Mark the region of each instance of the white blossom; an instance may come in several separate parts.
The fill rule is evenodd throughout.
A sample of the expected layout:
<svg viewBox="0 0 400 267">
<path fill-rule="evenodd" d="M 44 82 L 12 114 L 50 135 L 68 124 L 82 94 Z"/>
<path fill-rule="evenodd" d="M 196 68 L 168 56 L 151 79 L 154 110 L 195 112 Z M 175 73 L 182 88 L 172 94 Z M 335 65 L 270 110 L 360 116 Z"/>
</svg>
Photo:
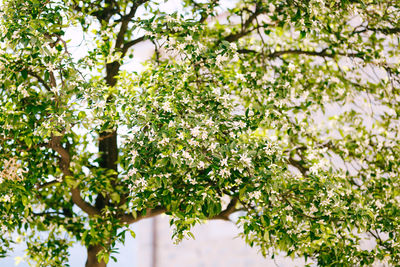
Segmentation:
<svg viewBox="0 0 400 267">
<path fill-rule="evenodd" d="M 228 161 L 228 158 L 225 158 L 221 160 L 220 163 L 221 166 L 229 166 L 227 165 Z"/>
<path fill-rule="evenodd" d="M 167 101 L 163 103 L 162 108 L 164 111 L 168 112 L 172 112 L 172 110 L 170 102 Z"/>
<path fill-rule="evenodd" d="M 199 169 L 204 169 L 205 167 L 205 163 L 202 161 L 200 161 L 197 166 Z"/>
<path fill-rule="evenodd" d="M 247 153 L 243 153 L 245 154 L 240 155 L 240 159 L 239 160 L 243 163 L 248 166 L 250 166 L 252 162 L 250 157 L 248 157 Z"/>
<path fill-rule="evenodd" d="M 218 144 L 214 142 L 213 144 L 212 142 L 208 148 L 208 150 L 213 151 L 215 150 Z"/>
<path fill-rule="evenodd" d="M 182 132 L 181 131 L 178 135 L 178 139 L 183 140 L 185 138 L 185 134 Z"/>
<path fill-rule="evenodd" d="M 191 132 L 192 136 L 196 137 L 200 135 L 200 127 L 198 126 L 194 127 L 196 128 L 191 129 Z"/>
<path fill-rule="evenodd" d="M 137 173 L 137 169 L 134 167 L 132 167 L 128 172 L 128 176 L 132 176 Z"/>
</svg>

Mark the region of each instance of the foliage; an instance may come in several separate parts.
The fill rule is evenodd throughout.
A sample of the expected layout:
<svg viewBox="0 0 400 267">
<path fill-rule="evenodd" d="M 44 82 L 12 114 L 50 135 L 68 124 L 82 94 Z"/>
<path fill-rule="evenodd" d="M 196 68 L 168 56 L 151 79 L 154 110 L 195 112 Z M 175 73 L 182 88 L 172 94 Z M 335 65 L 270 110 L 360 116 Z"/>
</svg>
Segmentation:
<svg viewBox="0 0 400 267">
<path fill-rule="evenodd" d="M 67 247 L 78 241 L 88 248 L 89 257 L 87 266 L 104 266 L 118 242 L 123 242 L 131 223 L 163 213 L 169 214 L 176 241 L 190 235 L 191 226 L 209 219 L 229 220 L 232 213 L 238 212 L 237 223 L 246 242 L 259 248 L 263 254 L 285 251 L 288 255 L 311 258 L 321 266 L 340 265 L 365 265 L 385 261 L 396 265 L 400 260 L 400 192 L 399 169 L 400 144 L 399 1 L 364 0 L 308 1 L 277 0 L 205 1 L 184 0 L 179 7 L 165 8 L 163 1 L 135 0 L 62 1 L 58 0 L 4 0 L 1 7 L 0 52 L 0 224 L 0 256 L 4 256 L 12 243 L 15 230 L 27 242 L 29 258 L 39 266 L 62 266 L 68 259 Z M 141 43 L 153 48 L 155 54 L 141 67 L 135 67 L 134 49 Z M 83 33 L 84 39 L 80 44 L 86 55 L 77 56 L 67 37 L 72 27 Z M 376 245 L 368 250 L 362 247 L 365 238 L 371 238 Z M 98 257 L 100 262 L 89 260 L 92 250 Z"/>
</svg>

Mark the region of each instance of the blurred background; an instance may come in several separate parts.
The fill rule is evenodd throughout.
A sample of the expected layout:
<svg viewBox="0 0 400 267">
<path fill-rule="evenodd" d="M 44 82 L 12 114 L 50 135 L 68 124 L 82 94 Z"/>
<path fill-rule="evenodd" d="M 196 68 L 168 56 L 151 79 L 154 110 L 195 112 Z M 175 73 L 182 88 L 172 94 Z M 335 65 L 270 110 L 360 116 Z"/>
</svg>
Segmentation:
<svg viewBox="0 0 400 267">
<path fill-rule="evenodd" d="M 238 237 L 239 231 L 234 223 L 217 220 L 208 222 L 204 224 L 194 227 L 193 232 L 195 239 L 184 240 L 176 246 L 171 239 L 172 234 L 172 230 L 169 225 L 169 220 L 167 216 L 162 215 L 157 217 L 140 221 L 132 226 L 136 234 L 136 240 L 127 234 L 126 244 L 119 247 L 119 254 L 115 255 L 118 260 L 118 264 L 110 260 L 108 267 L 212 267 L 216 266 L 221 267 L 258 267 L 273 266 L 286 267 L 303 266 L 306 264 L 304 259 L 293 259 L 282 256 L 278 256 L 273 259 L 270 257 L 265 258 L 258 252 L 257 248 L 252 248 L 246 244 L 244 240 Z M 8 257 L 0 260 L 0 267 L 11 267 L 15 266 L 24 267 L 30 266 L 23 259 L 25 247 L 21 244 L 16 246 L 14 252 Z M 73 267 L 85 266 L 86 256 L 86 251 L 84 247 L 80 246 L 74 246 L 70 251 L 71 255 L 69 265 Z"/>
</svg>

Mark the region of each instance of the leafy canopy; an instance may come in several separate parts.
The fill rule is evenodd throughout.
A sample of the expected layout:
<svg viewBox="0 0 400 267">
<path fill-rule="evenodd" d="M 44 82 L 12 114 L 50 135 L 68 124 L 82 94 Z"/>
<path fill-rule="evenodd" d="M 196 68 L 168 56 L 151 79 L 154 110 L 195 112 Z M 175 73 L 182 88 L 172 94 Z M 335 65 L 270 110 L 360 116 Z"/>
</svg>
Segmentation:
<svg viewBox="0 0 400 267">
<path fill-rule="evenodd" d="M 163 213 L 169 214 L 176 241 L 190 235 L 191 226 L 208 219 L 232 220 L 231 214 L 237 212 L 235 223 L 241 228 L 246 242 L 259 248 L 263 254 L 285 251 L 289 255 L 311 258 L 320 265 L 367 265 L 381 261 L 397 264 L 400 260 L 400 178 L 399 173 L 400 141 L 400 79 L 399 70 L 400 6 L 398 1 L 378 0 L 294 1 L 290 0 L 180 1 L 178 7 L 165 7 L 164 1 L 90 0 L 4 0 L 1 5 L 0 54 L 0 256 L 5 256 L 18 233 L 27 244 L 29 258 L 40 266 L 61 266 L 68 260 L 68 247 L 78 241 L 95 253 L 104 265 L 118 242 L 123 242 L 130 223 Z M 153 55 L 141 68 L 134 52 L 140 49 L 139 43 L 154 50 Z M 75 28 L 73 36 L 79 40 L 80 56 L 69 37 Z M 362 245 L 365 238 L 372 239 L 373 249 L 364 249 Z"/>
</svg>

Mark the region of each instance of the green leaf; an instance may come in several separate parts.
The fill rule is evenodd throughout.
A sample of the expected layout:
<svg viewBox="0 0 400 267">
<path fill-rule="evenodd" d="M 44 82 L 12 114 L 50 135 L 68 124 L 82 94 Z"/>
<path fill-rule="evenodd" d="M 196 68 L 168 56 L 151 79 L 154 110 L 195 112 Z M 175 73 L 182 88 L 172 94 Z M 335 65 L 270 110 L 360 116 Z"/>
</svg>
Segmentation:
<svg viewBox="0 0 400 267">
<path fill-rule="evenodd" d="M 21 74 L 24 80 L 26 80 L 28 76 L 28 71 L 25 69 L 24 68 L 21 72 Z"/>
<path fill-rule="evenodd" d="M 132 230 L 130 230 L 130 233 L 133 238 L 136 238 L 136 233 Z"/>
</svg>

